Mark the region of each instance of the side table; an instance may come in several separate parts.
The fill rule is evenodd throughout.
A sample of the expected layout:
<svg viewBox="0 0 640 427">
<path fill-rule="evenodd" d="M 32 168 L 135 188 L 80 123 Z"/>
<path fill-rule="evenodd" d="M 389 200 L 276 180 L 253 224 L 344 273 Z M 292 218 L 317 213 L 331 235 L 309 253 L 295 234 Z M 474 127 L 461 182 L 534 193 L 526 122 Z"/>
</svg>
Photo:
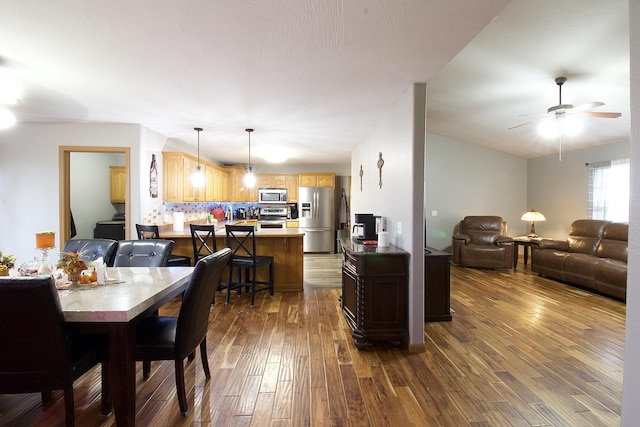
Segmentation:
<svg viewBox="0 0 640 427">
<path fill-rule="evenodd" d="M 521 236 L 513 238 L 514 242 L 514 268 L 518 267 L 517 266 L 519 254 L 519 248 L 521 245 L 524 249 L 524 265 L 528 264 L 529 251 L 529 247 L 538 243 L 542 238 L 538 237 Z"/>
</svg>

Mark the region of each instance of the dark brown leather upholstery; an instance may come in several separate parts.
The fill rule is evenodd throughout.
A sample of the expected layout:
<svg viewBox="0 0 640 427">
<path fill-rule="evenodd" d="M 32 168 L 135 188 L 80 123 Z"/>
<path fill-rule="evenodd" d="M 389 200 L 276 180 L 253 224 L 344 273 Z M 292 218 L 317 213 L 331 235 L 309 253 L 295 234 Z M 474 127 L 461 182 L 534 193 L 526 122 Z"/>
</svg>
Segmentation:
<svg viewBox="0 0 640 427">
<path fill-rule="evenodd" d="M 81 252 L 83 255 L 83 260 L 88 263 L 102 257 L 106 266 L 113 266 L 113 261 L 118 241 L 109 239 L 71 239 L 66 242 L 63 249 L 63 253 L 74 252 Z"/>
<path fill-rule="evenodd" d="M 199 346 L 206 379 L 211 378 L 207 359 L 206 338 L 211 302 L 224 267 L 228 264 L 231 254 L 231 249 L 225 248 L 198 261 L 191 276 L 189 284 L 182 298 L 182 303 L 178 317 L 152 316 L 144 319 L 137 325 L 136 334 L 136 360 L 143 361 L 143 378 L 147 380 L 150 370 L 150 360 L 174 360 L 177 392 L 180 409 L 183 415 L 188 415 L 188 409 L 185 386 L 183 361 L 188 356 Z"/>
<path fill-rule="evenodd" d="M 139 240 L 148 239 L 161 239 L 159 231 L 159 227 L 156 225 L 148 225 L 136 224 L 136 229 Z M 170 254 L 167 261 L 167 266 L 191 266 L 191 258 L 187 256 Z M 198 261 L 195 259 L 194 264 Z"/>
<path fill-rule="evenodd" d="M 174 244 L 171 240 L 146 239 L 144 240 L 123 240 L 119 241 L 115 256 L 114 263 L 114 267 L 166 267 L 168 259 Z"/>
<path fill-rule="evenodd" d="M 453 262 L 464 267 L 489 268 L 498 269 L 513 268 L 514 258 L 513 240 L 507 236 L 507 224 L 500 216 L 467 216 L 457 226 L 453 236 Z"/>
<path fill-rule="evenodd" d="M 626 291 L 628 232 L 628 224 L 599 220 L 581 219 L 575 221 L 571 224 L 568 237 L 565 241 L 553 240 L 541 240 L 538 245 L 533 247 L 531 269 L 538 274 L 581 286 L 621 300 L 626 300 Z"/>
<path fill-rule="evenodd" d="M 41 392 L 43 401 L 50 400 L 52 390 L 63 390 L 64 394 L 66 426 L 74 426 L 74 410 L 73 381 L 81 376 L 97 364 L 103 362 L 102 375 L 102 413 L 106 415 L 111 409 L 108 357 L 108 341 L 106 336 L 77 334 L 69 331 L 65 323 L 53 277 L 49 276 L 23 277 L 0 278 L 0 363 L 0 393 L 16 393 Z"/>
</svg>

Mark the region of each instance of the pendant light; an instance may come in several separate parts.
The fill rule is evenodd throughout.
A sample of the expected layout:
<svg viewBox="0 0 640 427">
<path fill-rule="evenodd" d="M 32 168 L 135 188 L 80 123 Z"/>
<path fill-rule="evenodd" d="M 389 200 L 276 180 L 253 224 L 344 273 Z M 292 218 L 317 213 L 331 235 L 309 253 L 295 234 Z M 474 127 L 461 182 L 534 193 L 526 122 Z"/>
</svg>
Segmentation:
<svg viewBox="0 0 640 427">
<path fill-rule="evenodd" d="M 199 155 L 199 147 L 200 143 L 199 138 L 200 133 L 203 129 L 199 127 L 196 127 L 193 129 L 197 131 L 197 166 L 195 172 L 191 175 L 191 179 L 192 185 L 196 188 L 200 188 L 204 186 L 205 178 L 200 165 L 199 160 L 200 162 Z"/>
<path fill-rule="evenodd" d="M 250 138 L 251 134 L 254 130 L 255 129 L 248 128 L 244 131 L 248 132 L 249 138 L 249 160 L 247 172 L 244 178 L 244 182 L 247 188 L 253 188 L 255 184 L 256 180 L 256 178 L 253 172 L 251 164 L 251 145 Z"/>
</svg>

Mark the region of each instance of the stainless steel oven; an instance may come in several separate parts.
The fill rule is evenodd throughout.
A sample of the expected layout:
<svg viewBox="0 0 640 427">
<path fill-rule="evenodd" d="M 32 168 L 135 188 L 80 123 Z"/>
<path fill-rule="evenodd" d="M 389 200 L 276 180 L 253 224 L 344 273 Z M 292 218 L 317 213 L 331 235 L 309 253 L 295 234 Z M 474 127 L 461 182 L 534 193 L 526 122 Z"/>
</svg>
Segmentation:
<svg viewBox="0 0 640 427">
<path fill-rule="evenodd" d="M 259 211 L 259 216 L 258 225 L 260 229 L 275 229 L 286 228 L 287 211 L 288 211 L 286 207 L 262 207 Z"/>
<path fill-rule="evenodd" d="M 258 199 L 259 203 L 270 204 L 283 204 L 287 202 L 287 188 L 258 188 Z"/>
</svg>

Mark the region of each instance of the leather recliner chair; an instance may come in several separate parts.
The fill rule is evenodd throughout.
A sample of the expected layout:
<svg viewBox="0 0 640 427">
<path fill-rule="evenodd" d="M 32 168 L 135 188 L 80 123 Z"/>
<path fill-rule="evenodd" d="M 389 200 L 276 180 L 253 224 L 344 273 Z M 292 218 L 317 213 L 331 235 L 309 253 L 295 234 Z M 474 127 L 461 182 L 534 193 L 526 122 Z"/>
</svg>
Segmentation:
<svg viewBox="0 0 640 427">
<path fill-rule="evenodd" d="M 467 216 L 457 225 L 453 237 L 453 262 L 464 267 L 499 269 L 514 268 L 514 244 L 513 239 L 507 236 L 507 224 L 500 216 Z"/>
</svg>

